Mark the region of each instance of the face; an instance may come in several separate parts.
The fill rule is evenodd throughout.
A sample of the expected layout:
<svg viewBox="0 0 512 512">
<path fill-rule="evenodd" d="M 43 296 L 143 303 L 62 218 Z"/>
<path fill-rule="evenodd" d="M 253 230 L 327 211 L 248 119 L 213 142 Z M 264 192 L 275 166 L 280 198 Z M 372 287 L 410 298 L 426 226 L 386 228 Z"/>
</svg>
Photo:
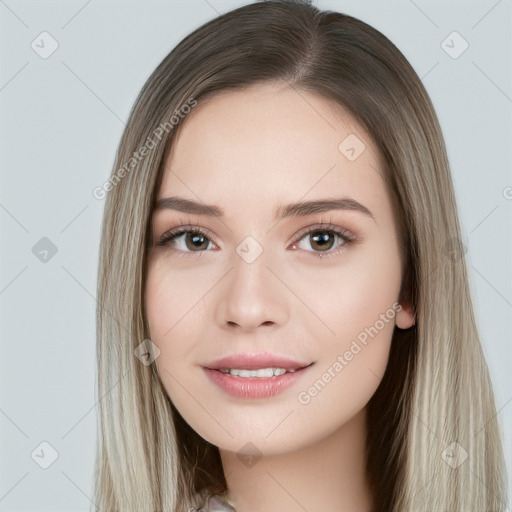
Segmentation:
<svg viewBox="0 0 512 512">
<path fill-rule="evenodd" d="M 377 150 L 359 124 L 338 105 L 316 95 L 279 84 L 265 84 L 234 92 L 224 92 L 195 107 L 182 124 L 165 165 L 165 171 L 152 221 L 153 245 L 150 252 L 146 289 L 146 307 L 151 339 L 161 352 L 154 362 L 168 395 L 184 419 L 203 438 L 224 450 L 237 451 L 250 441 L 264 454 L 275 454 L 306 447 L 336 432 L 362 411 L 380 383 L 386 367 L 393 329 L 412 326 L 412 314 L 398 304 L 402 275 L 397 231 L 389 196 L 380 172 Z"/>
</svg>

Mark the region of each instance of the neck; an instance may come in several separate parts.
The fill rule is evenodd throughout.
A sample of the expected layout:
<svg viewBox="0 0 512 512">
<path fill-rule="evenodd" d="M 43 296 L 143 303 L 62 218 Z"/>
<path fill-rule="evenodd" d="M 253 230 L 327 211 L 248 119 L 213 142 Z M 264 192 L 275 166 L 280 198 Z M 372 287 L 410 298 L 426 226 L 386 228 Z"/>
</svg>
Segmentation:
<svg viewBox="0 0 512 512">
<path fill-rule="evenodd" d="M 236 453 L 219 450 L 229 491 L 229 499 L 239 512 L 299 512 L 319 510 L 342 510 L 346 512 L 369 512 L 372 508 L 372 501 L 365 470 L 366 412 L 364 408 L 360 413 L 333 433 L 313 444 L 292 452 L 275 455 L 265 455 L 253 465 L 248 467 L 238 458 Z"/>
</svg>

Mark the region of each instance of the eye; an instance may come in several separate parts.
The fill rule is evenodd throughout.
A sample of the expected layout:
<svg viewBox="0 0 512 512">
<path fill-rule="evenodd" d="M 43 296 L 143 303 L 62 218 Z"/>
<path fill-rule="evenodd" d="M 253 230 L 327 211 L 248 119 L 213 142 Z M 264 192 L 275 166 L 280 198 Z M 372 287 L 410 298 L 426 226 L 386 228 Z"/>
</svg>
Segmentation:
<svg viewBox="0 0 512 512">
<path fill-rule="evenodd" d="M 309 252 L 313 252 L 316 257 L 322 257 L 336 255 L 345 249 L 345 246 L 355 240 L 354 235 L 348 231 L 340 227 L 329 224 L 322 224 L 307 228 L 306 233 L 302 232 L 296 242 L 292 245 L 292 249 L 300 248 Z M 314 251 L 310 251 L 304 246 L 309 245 Z"/>
<path fill-rule="evenodd" d="M 293 251 L 299 248 L 312 253 L 316 257 L 334 256 L 340 253 L 344 250 L 346 245 L 354 241 L 355 237 L 352 233 L 338 226 L 330 224 L 319 224 L 301 231 L 298 237 L 292 246 Z M 155 245 L 162 247 L 167 246 L 171 246 L 173 251 L 184 253 L 202 253 L 217 247 L 212 241 L 210 232 L 207 230 L 198 226 L 184 225 L 169 230 L 163 234 Z M 306 246 L 307 245 L 314 250 L 309 250 Z"/>
<path fill-rule="evenodd" d="M 156 244 L 158 246 L 163 246 L 172 245 L 174 249 L 184 252 L 203 252 L 209 248 L 210 244 L 215 245 L 210 239 L 210 233 L 206 230 L 197 226 L 180 226 L 180 227 L 172 229 L 163 234 Z"/>
</svg>

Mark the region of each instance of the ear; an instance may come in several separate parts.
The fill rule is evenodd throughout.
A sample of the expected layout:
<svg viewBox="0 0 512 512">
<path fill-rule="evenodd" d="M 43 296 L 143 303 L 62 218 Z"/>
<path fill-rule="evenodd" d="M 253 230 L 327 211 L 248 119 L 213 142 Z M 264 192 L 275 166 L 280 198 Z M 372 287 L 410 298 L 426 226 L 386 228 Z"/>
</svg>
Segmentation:
<svg viewBox="0 0 512 512">
<path fill-rule="evenodd" d="M 396 314 L 396 318 L 395 325 L 400 329 L 407 329 L 415 325 L 415 318 L 414 311 L 412 305 L 409 301 L 400 301 L 401 308 Z"/>
</svg>

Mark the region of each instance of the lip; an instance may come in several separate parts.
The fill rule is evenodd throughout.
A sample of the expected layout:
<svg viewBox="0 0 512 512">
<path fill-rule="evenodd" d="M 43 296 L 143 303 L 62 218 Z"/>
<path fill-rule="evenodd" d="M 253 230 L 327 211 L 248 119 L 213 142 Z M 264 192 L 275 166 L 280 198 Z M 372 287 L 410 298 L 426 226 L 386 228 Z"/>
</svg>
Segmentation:
<svg viewBox="0 0 512 512">
<path fill-rule="evenodd" d="M 231 369 L 243 369 L 252 370 L 272 367 L 283 368 L 287 370 L 298 370 L 311 364 L 311 362 L 304 362 L 295 360 L 282 356 L 266 352 L 260 353 L 245 353 L 233 354 L 213 361 L 202 366 L 210 370 Z"/>
<path fill-rule="evenodd" d="M 219 359 L 205 365 L 203 369 L 210 380 L 226 393 L 236 398 L 245 399 L 262 399 L 278 395 L 298 382 L 314 363 L 306 363 L 297 361 L 281 356 L 265 353 L 257 354 L 236 354 Z M 257 369 L 270 367 L 282 368 L 296 371 L 278 376 L 270 377 L 243 377 L 235 376 L 220 371 L 220 369 Z"/>
</svg>

